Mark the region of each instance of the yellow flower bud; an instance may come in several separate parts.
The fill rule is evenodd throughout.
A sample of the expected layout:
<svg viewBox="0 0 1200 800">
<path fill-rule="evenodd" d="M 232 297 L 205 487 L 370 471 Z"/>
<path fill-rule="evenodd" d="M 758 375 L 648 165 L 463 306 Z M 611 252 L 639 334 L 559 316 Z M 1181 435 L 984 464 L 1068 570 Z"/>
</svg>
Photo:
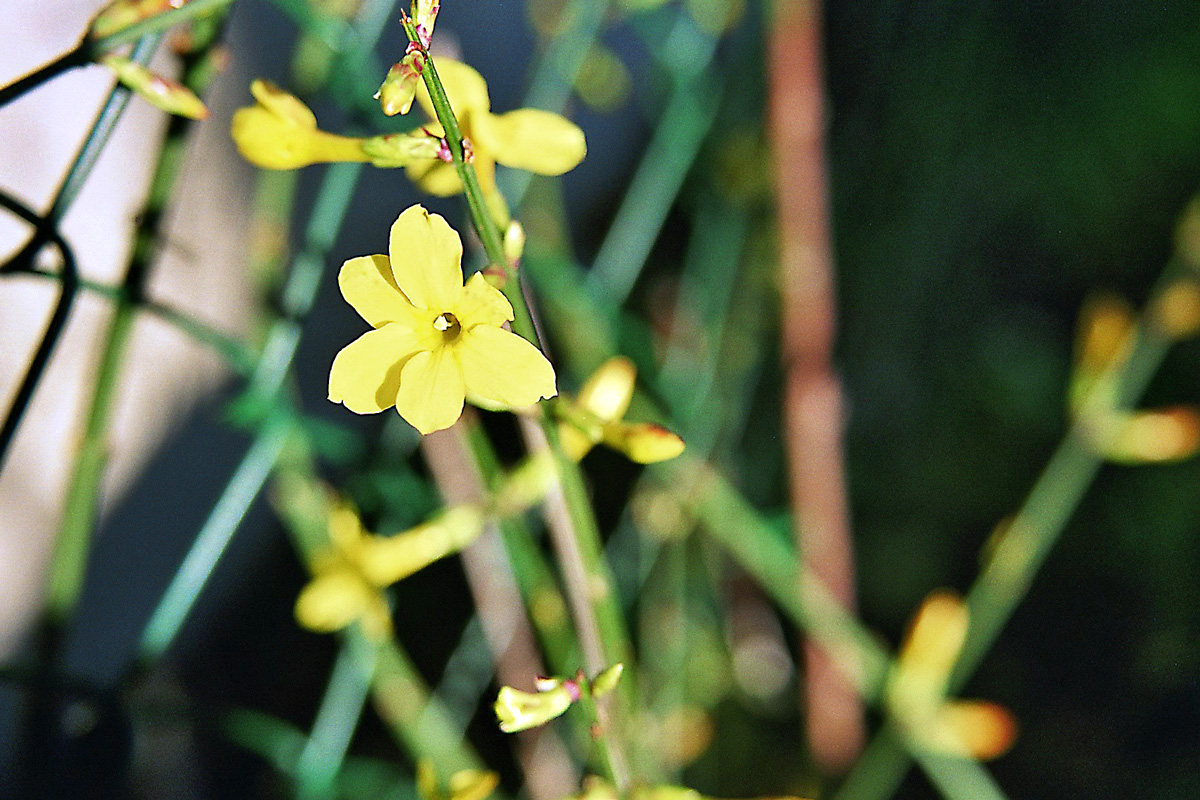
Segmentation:
<svg viewBox="0 0 1200 800">
<path fill-rule="evenodd" d="M 370 161 L 371 157 L 364 151 L 362 139 L 340 136 L 319 130 L 311 110 L 297 98 L 266 81 L 255 80 L 250 89 L 258 102 L 256 106 L 239 109 L 233 116 L 231 133 L 239 151 L 248 161 L 262 168 L 281 170 L 295 169 L 315 163 L 345 161 Z"/>
<path fill-rule="evenodd" d="M 634 391 L 637 370 L 629 358 L 618 356 L 608 360 L 589 377 L 580 391 L 575 406 L 560 404 L 566 419 L 560 427 L 560 437 L 565 453 L 574 460 L 579 460 L 597 443 L 601 442 L 621 452 L 637 463 L 653 463 L 676 457 L 686 448 L 680 436 L 655 423 L 627 423 L 621 420 L 630 404 Z"/>
<path fill-rule="evenodd" d="M 458 771 L 451 776 L 448 783 L 448 791 L 443 790 L 432 762 L 427 759 L 421 759 L 417 766 L 417 790 L 421 800 L 484 800 L 493 793 L 499 782 L 498 773 L 483 770 L 469 769 Z"/>
<path fill-rule="evenodd" d="M 522 258 L 526 241 L 526 235 L 523 227 L 518 221 L 511 220 L 504 235 L 503 245 L 505 257 L 511 265 L 515 265 Z"/>
<path fill-rule="evenodd" d="M 101 63 L 113 72 L 120 82 L 159 109 L 175 115 L 197 120 L 207 118 L 209 111 L 203 102 L 188 88 L 172 80 L 163 77 L 153 72 L 144 66 L 122 55 L 110 54 L 101 58 Z"/>
<path fill-rule="evenodd" d="M 1174 338 L 1185 338 L 1200 331 L 1200 285 L 1191 280 L 1180 280 L 1169 285 L 1156 299 L 1151 310 L 1153 320 L 1164 333 Z"/>
<path fill-rule="evenodd" d="M 617 685 L 623 672 L 623 663 L 618 662 L 600 672 L 592 681 L 591 686 L 591 692 L 594 697 L 600 697 L 609 692 Z"/>
<path fill-rule="evenodd" d="M 503 732 L 512 733 L 539 726 L 563 714 L 580 695 L 578 684 L 573 681 L 558 679 L 539 679 L 539 691 L 535 693 L 524 692 L 508 686 L 501 687 L 494 705 L 494 709 Z"/>
<path fill-rule="evenodd" d="M 471 769 L 455 772 L 450 778 L 448 783 L 449 795 L 448 800 L 484 800 L 491 795 L 499 783 L 499 774 L 490 771 Z"/>
<path fill-rule="evenodd" d="M 418 35 L 422 44 L 427 50 L 430 46 L 432 35 L 437 15 L 440 9 L 440 0 L 413 0 L 411 7 L 412 18 Z"/>
<path fill-rule="evenodd" d="M 380 88 L 374 96 L 378 99 L 384 113 L 389 116 L 407 113 L 410 109 L 421 81 L 425 65 L 425 54 L 411 43 L 404 57 L 390 68 Z"/>
<path fill-rule="evenodd" d="M 1133 311 L 1122 298 L 1111 295 L 1100 295 L 1091 298 L 1085 303 L 1080 315 L 1073 370 L 1069 392 L 1069 405 L 1076 414 L 1082 411 L 1085 403 L 1092 403 L 1092 409 L 1097 408 L 1098 399 L 1108 403 L 1115 401 L 1113 371 L 1129 354 L 1135 330 Z M 1093 395 L 1102 389 L 1105 395 Z"/>
</svg>

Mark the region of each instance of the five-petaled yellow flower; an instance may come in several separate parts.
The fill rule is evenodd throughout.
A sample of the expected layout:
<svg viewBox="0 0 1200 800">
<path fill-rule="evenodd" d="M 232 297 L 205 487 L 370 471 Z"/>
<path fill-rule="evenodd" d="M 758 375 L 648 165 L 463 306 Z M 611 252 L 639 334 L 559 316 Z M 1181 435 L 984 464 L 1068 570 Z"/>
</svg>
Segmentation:
<svg viewBox="0 0 1200 800">
<path fill-rule="evenodd" d="M 380 412 L 394 405 L 401 416 L 423 434 L 450 427 L 459 419 L 465 398 L 490 408 L 521 408 L 556 395 L 554 368 L 534 345 L 500 326 L 513 319 L 513 309 L 503 295 L 476 273 L 464 286 L 461 264 L 462 246 L 458 234 L 439 216 L 418 205 L 403 211 L 391 228 L 389 254 L 358 257 L 343 263 L 338 282 L 344 297 L 373 329 L 340 351 L 332 364 L 329 382 L 329 398 L 360 414 Z"/>
<path fill-rule="evenodd" d="M 520 109 L 499 115 L 491 113 L 487 84 L 481 75 L 468 65 L 447 58 L 437 58 L 435 65 L 463 135 L 469 141 L 474 157 L 474 167 L 484 193 L 493 205 L 498 197 L 494 175 L 495 163 L 544 175 L 560 175 L 576 167 L 586 154 L 586 141 L 582 130 L 560 115 L 537 109 Z M 448 196 L 462 192 L 462 187 L 453 164 L 438 159 L 412 163 L 408 168 L 409 177 L 425 191 L 438 196 Z M 435 135 L 443 136 L 427 89 L 423 83 L 418 87 L 417 100 L 433 122 L 426 129 Z"/>
</svg>

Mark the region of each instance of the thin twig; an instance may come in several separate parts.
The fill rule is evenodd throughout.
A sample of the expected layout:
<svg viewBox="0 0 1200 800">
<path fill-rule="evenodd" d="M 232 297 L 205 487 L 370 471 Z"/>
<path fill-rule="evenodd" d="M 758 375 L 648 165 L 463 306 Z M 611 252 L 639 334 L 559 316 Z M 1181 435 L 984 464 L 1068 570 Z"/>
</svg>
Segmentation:
<svg viewBox="0 0 1200 800">
<path fill-rule="evenodd" d="M 500 536 L 497 520 L 492 519 L 483 534 L 461 553 L 465 576 L 501 683 L 526 688 L 535 676 L 547 674 L 538 652 L 536 640 Z M 462 504 L 487 505 L 488 494 L 480 467 L 473 456 L 465 428 L 473 422 L 467 415 L 450 429 L 423 436 L 421 442 L 422 454 L 448 506 Z M 518 733 L 518 757 L 533 800 L 552 800 L 570 792 L 575 784 L 575 776 L 567 752 L 552 729 L 544 727 Z"/>
</svg>

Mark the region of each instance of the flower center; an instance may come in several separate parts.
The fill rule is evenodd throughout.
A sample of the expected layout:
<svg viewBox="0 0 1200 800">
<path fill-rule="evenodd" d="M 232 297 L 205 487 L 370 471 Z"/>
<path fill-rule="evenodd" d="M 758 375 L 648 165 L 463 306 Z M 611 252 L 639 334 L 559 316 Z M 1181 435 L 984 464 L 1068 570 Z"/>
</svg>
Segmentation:
<svg viewBox="0 0 1200 800">
<path fill-rule="evenodd" d="M 448 312 L 444 312 L 434 319 L 433 327 L 442 333 L 444 341 L 448 343 L 456 338 L 459 334 L 461 330 L 461 324 L 454 314 Z"/>
</svg>

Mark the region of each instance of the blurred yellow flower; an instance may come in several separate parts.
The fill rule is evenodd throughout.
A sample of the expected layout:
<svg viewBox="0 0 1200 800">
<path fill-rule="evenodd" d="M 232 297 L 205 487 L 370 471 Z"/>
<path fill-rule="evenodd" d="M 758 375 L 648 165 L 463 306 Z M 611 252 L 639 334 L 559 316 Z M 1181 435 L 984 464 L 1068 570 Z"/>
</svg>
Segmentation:
<svg viewBox="0 0 1200 800">
<path fill-rule="evenodd" d="M 469 506 L 452 507 L 423 525 L 392 536 L 377 536 L 366 532 L 357 514 L 348 504 L 339 503 L 331 510 L 329 521 L 330 549 L 313 562 L 313 578 L 300 593 L 295 608 L 295 618 L 305 628 L 324 633 L 339 630 L 357 621 L 371 638 L 381 638 L 391 632 L 391 615 L 383 589 L 437 560 L 460 550 L 476 538 L 483 529 L 483 517 L 479 510 Z"/>
<path fill-rule="evenodd" d="M 450 427 L 459 419 L 465 398 L 489 408 L 521 408 L 556 395 L 554 368 L 534 345 L 500 326 L 513 319 L 513 310 L 502 294 L 477 274 L 464 284 L 460 265 L 463 246 L 456 232 L 439 216 L 418 205 L 403 211 L 390 230 L 389 256 L 374 255 L 355 258 L 343 263 L 338 282 L 344 297 L 374 329 L 339 351 L 331 367 L 328 398 L 359 414 L 380 412 L 394 405 L 401 416 L 423 434 Z"/>
<path fill-rule="evenodd" d="M 638 784 L 633 787 L 627 796 L 631 800 L 716 800 L 687 787 L 664 784 L 660 785 Z M 618 800 L 622 797 L 609 782 L 597 776 L 589 775 L 584 778 L 582 792 L 566 800 Z M 801 800 L 801 798 L 785 796 L 752 798 L 749 800 Z"/>
<path fill-rule="evenodd" d="M 928 596 L 915 618 L 902 646 L 887 688 L 887 703 L 892 713 L 916 742 L 925 747 L 941 752 L 964 755 L 985 760 L 997 757 L 1010 749 L 1016 735 L 1016 723 L 1010 712 L 995 703 L 973 700 L 947 700 L 946 696 L 951 673 L 965 642 L 969 623 L 968 609 L 960 597 L 948 591 L 937 591 Z"/>
<path fill-rule="evenodd" d="M 498 115 L 491 112 L 487 85 L 482 76 L 468 65 L 449 59 L 437 58 L 435 65 L 463 135 L 468 141 L 474 155 L 474 166 L 482 187 L 491 204 L 498 198 L 494 174 L 495 163 L 544 175 L 560 175 L 574 168 L 586 155 L 586 141 L 582 130 L 560 115 L 538 109 L 521 109 Z M 408 176 L 424 190 L 437 196 L 450 196 L 463 190 L 453 164 L 442 160 L 431 160 L 410 165 Z M 427 130 L 440 137 L 445 135 L 437 121 L 428 91 L 423 83 L 417 89 L 418 102 L 433 121 Z"/>
<path fill-rule="evenodd" d="M 441 787 L 439 779 L 432 762 L 427 759 L 421 759 L 417 765 L 417 792 L 422 800 L 484 800 L 491 795 L 499 784 L 499 776 L 495 772 L 473 769 L 461 770 L 451 775 L 446 790 Z"/>
<path fill-rule="evenodd" d="M 1086 438 L 1098 454 L 1113 462 L 1130 465 L 1176 461 L 1192 457 L 1200 450 L 1200 410 L 1188 405 L 1148 410 L 1133 410 L 1119 407 L 1119 392 L 1123 371 L 1133 349 L 1138 327 L 1132 308 L 1118 296 L 1101 295 L 1089 299 L 1082 309 L 1069 393 L 1069 403 L 1072 414 L 1086 423 Z M 1160 294 L 1152 305 L 1148 316 L 1164 333 L 1174 336 L 1188 336 L 1200 315 L 1200 295 L 1188 282 L 1177 282 Z"/>
<path fill-rule="evenodd" d="M 362 149 L 363 140 L 319 131 L 314 113 L 301 101 L 272 83 L 256 79 L 250 86 L 258 105 L 239 109 L 232 117 L 231 133 L 239 152 L 251 163 L 266 169 L 290 170 L 316 163 L 342 161 L 370 161 L 370 156 Z"/>
<path fill-rule="evenodd" d="M 653 463 L 674 458 L 683 452 L 685 445 L 679 436 L 662 426 L 652 423 L 627 423 L 622 419 L 628 408 L 634 392 L 636 369 L 631 359 L 619 356 L 608 360 L 587 379 L 574 403 L 562 405 L 567 421 L 560 425 L 560 438 L 566 454 L 575 460 L 581 459 L 595 444 L 602 443 L 621 452 L 637 463 Z"/>
<path fill-rule="evenodd" d="M 338 504 L 330 512 L 328 527 L 331 548 L 315 560 L 312 566 L 314 576 L 299 594 L 294 611 L 297 621 L 306 628 L 323 633 L 339 630 L 357 621 L 361 622 L 366 633 L 373 638 L 381 638 L 391 631 L 390 609 L 380 587 L 367 580 L 360 567 L 368 537 L 356 512 L 346 504 Z"/>
</svg>

